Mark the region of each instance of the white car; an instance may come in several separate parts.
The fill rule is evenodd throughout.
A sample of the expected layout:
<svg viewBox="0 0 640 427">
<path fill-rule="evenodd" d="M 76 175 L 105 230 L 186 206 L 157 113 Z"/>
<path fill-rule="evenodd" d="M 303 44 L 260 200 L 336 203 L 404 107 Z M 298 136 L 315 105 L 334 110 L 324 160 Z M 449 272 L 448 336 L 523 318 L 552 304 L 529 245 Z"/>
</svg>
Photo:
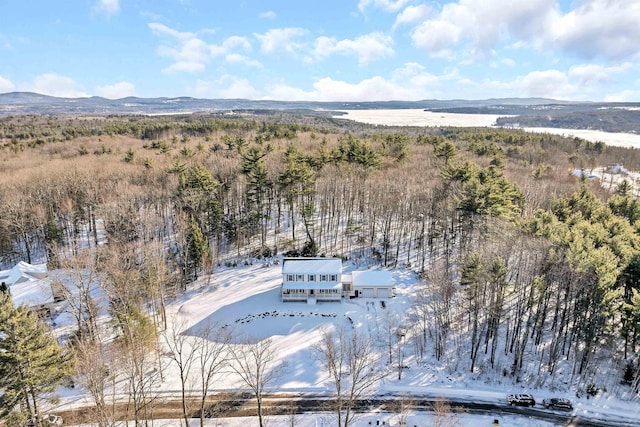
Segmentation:
<svg viewBox="0 0 640 427">
<path fill-rule="evenodd" d="M 43 419 L 44 425 L 53 426 L 61 426 L 63 425 L 63 421 L 62 417 L 53 414 L 49 414 L 43 417 Z"/>
</svg>

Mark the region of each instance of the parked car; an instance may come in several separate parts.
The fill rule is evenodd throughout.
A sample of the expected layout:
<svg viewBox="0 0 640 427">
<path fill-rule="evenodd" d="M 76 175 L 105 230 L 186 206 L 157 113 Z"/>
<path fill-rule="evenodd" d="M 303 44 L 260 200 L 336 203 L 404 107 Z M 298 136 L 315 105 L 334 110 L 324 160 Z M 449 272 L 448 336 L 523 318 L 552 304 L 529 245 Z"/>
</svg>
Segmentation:
<svg viewBox="0 0 640 427">
<path fill-rule="evenodd" d="M 529 394 L 509 394 L 507 397 L 507 403 L 512 406 L 526 406 L 531 407 L 535 406 L 535 400 L 533 396 Z"/>
<path fill-rule="evenodd" d="M 545 408 L 549 409 L 570 411 L 573 410 L 573 406 L 569 400 L 564 398 L 552 398 L 548 399 L 544 399 L 542 403 Z"/>
<path fill-rule="evenodd" d="M 63 420 L 60 416 L 52 414 L 49 414 L 43 417 L 43 425 L 48 426 L 62 426 L 63 424 Z"/>
</svg>

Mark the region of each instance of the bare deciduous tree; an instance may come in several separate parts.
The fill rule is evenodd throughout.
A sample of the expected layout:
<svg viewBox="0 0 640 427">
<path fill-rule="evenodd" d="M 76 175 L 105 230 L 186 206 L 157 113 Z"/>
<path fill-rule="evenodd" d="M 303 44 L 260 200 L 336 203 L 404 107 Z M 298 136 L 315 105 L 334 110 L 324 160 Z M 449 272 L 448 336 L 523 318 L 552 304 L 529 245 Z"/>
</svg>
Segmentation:
<svg viewBox="0 0 640 427">
<path fill-rule="evenodd" d="M 380 380 L 385 375 L 379 364 L 378 354 L 375 350 L 371 338 L 360 334 L 355 330 L 348 330 L 344 328 L 340 328 L 335 331 L 323 331 L 321 340 L 314 347 L 317 358 L 322 368 L 328 375 L 335 388 L 334 401 L 334 408 L 338 421 L 338 427 L 348 427 L 354 418 L 353 409 L 356 403 L 368 389 Z"/>
<path fill-rule="evenodd" d="M 201 395 L 200 406 L 200 426 L 204 427 L 205 411 L 206 401 L 210 387 L 214 379 L 228 363 L 228 349 L 230 338 L 230 333 L 225 329 L 214 324 L 210 324 L 196 331 L 197 341 L 197 359 L 200 377 L 200 391 Z"/>
<path fill-rule="evenodd" d="M 398 399 L 392 401 L 392 406 L 391 410 L 398 413 L 398 427 L 406 427 L 408 423 L 408 418 L 410 414 L 415 407 L 416 403 L 412 396 L 408 394 L 402 396 Z"/>
<path fill-rule="evenodd" d="M 82 252 L 75 257 L 64 262 L 63 266 L 68 273 L 66 285 L 56 280 L 52 284 L 53 293 L 57 296 L 63 298 L 67 304 L 68 310 L 76 320 L 78 329 L 78 337 L 82 340 L 87 340 L 92 342 L 99 339 L 99 334 L 97 322 L 98 313 L 100 308 L 96 300 L 92 295 L 95 290 L 101 283 L 101 279 L 95 259 L 95 256 L 89 252 Z"/>
<path fill-rule="evenodd" d="M 76 382 L 86 388 L 91 396 L 95 404 L 94 413 L 95 419 L 100 427 L 112 426 L 115 423 L 113 401 L 111 405 L 107 402 L 106 395 L 106 390 L 110 381 L 114 381 L 113 374 L 109 368 L 112 362 L 109 354 L 104 344 L 98 341 L 78 341 L 74 347 L 76 356 L 76 367 L 77 371 Z"/>
<path fill-rule="evenodd" d="M 450 404 L 443 398 L 439 398 L 433 403 L 432 409 L 434 413 L 432 417 L 434 427 L 455 427 L 460 425 L 459 415 L 461 411 L 452 408 Z"/>
<path fill-rule="evenodd" d="M 262 340 L 252 339 L 247 339 L 244 343 L 237 345 L 232 345 L 230 348 L 232 358 L 231 365 L 234 372 L 240 376 L 242 383 L 251 389 L 257 401 L 257 413 L 260 427 L 265 427 L 265 422 L 262 404 L 264 395 L 266 389 L 281 373 L 280 367 L 276 366 L 276 361 L 271 339 Z"/>
<path fill-rule="evenodd" d="M 169 326 L 162 334 L 164 342 L 169 351 L 169 356 L 174 365 L 178 368 L 181 388 L 181 394 L 182 414 L 186 427 L 189 427 L 189 422 L 190 412 L 188 407 L 187 394 L 190 389 L 192 384 L 191 377 L 191 370 L 199 352 L 198 341 L 194 343 L 184 332 L 186 328 L 186 321 L 175 319 L 169 323 Z"/>
</svg>

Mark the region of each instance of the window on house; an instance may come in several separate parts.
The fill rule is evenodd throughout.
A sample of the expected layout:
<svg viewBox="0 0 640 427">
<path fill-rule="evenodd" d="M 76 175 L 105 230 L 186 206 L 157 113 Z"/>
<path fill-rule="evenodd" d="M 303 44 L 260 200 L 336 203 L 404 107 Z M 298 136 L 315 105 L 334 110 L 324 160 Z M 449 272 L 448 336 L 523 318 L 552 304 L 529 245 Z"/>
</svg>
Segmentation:
<svg viewBox="0 0 640 427">
<path fill-rule="evenodd" d="M 337 275 L 330 275 L 330 281 L 337 281 Z"/>
<path fill-rule="evenodd" d="M 304 275 L 300 274 L 299 274 L 297 275 L 296 276 L 296 281 L 300 282 L 304 282 Z"/>
<path fill-rule="evenodd" d="M 295 275 L 291 274 L 289 274 L 286 276 L 286 280 L 289 282 L 291 282 L 295 281 Z"/>
<path fill-rule="evenodd" d="M 320 275 L 320 281 L 322 282 L 326 282 L 327 280 L 327 275 Z"/>
<path fill-rule="evenodd" d="M 316 280 L 316 276 L 312 274 L 308 275 L 308 281 L 310 282 L 314 282 Z"/>
</svg>

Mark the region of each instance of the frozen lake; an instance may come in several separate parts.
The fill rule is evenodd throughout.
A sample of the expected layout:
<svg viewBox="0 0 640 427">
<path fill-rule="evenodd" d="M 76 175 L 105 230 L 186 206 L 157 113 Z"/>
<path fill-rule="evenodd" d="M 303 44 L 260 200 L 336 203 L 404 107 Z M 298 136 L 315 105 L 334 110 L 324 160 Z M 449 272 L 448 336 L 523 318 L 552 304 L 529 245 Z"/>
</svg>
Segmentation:
<svg viewBox="0 0 640 427">
<path fill-rule="evenodd" d="M 381 109 L 379 110 L 344 110 L 346 114 L 334 117 L 375 125 L 398 126 L 412 126 L 439 127 L 443 126 L 466 127 L 495 127 L 496 119 L 505 115 L 475 114 L 440 113 L 414 109 Z M 552 128 L 524 128 L 523 130 L 531 132 L 556 134 L 566 136 L 574 136 L 594 142 L 601 141 L 608 145 L 624 147 L 635 147 L 640 148 L 640 135 L 634 134 L 605 132 L 592 130 Z"/>
</svg>

